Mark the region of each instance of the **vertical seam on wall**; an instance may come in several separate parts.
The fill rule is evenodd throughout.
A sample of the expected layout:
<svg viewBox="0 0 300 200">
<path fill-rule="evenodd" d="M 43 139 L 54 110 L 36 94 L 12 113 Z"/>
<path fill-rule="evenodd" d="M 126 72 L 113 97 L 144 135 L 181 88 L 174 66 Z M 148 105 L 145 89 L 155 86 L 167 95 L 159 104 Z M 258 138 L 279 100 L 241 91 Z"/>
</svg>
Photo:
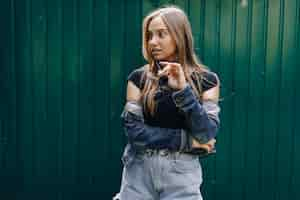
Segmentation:
<svg viewBox="0 0 300 200">
<path fill-rule="evenodd" d="M 279 44 L 279 87 L 277 88 L 278 92 L 277 99 L 277 107 L 279 108 L 281 104 L 281 96 L 282 78 L 282 52 L 283 42 L 284 30 L 283 32 L 284 26 L 283 27 L 284 17 L 284 12 L 285 4 L 284 6 L 285 0 L 280 0 L 280 8 L 279 27 L 279 36 L 278 38 Z M 280 115 L 277 115 L 276 118 L 277 123 L 276 127 L 276 134 L 275 147 L 275 151 L 274 168 L 275 168 L 274 173 L 274 178 L 275 188 L 276 186 L 278 190 L 279 189 L 278 170 L 279 170 L 277 162 L 278 161 L 279 143 L 281 122 L 280 119 Z M 275 190 L 274 198 L 277 199 L 278 199 L 279 191 L 277 190 Z"/>
<path fill-rule="evenodd" d="M 44 31 L 45 31 L 43 36 L 44 38 L 44 55 L 45 69 L 44 74 L 45 72 L 45 97 L 44 95 L 45 101 L 45 112 L 44 110 L 45 119 L 43 119 L 44 124 L 43 126 L 44 130 L 46 128 L 45 132 L 46 132 L 50 129 L 48 129 L 49 123 L 49 57 L 49 49 L 48 51 L 49 45 L 49 36 L 48 32 L 49 28 L 49 17 L 48 2 L 49 1 L 45 0 L 43 2 L 44 15 L 45 23 Z M 56 177 L 58 174 L 58 169 L 56 166 L 56 169 L 54 169 Z M 57 157 L 55 154 L 56 158 L 56 163 L 55 163 L 57 166 Z M 56 151 L 58 150 L 56 149 L 55 149 Z"/>
<path fill-rule="evenodd" d="M 1 142 L 2 144 L 2 139 L 3 137 L 2 133 L 4 133 L 4 125 L 3 118 L 0 118 L 0 145 L 2 145 Z M 1 170 L 2 168 L 4 164 L 2 163 L 5 161 L 1 159 L 0 162 L 0 166 Z M 4 153 L 0 151 L 0 156 L 2 157 Z"/>
<path fill-rule="evenodd" d="M 124 13 L 123 22 L 124 27 L 123 30 L 123 48 L 121 49 L 128 49 L 128 43 L 127 39 L 128 33 L 127 29 L 128 21 L 128 11 L 130 7 L 129 5 L 128 7 L 128 1 L 126 0 L 124 0 L 123 9 L 123 15 Z M 123 85 L 126 85 L 126 81 L 123 80 L 126 80 L 126 75 L 125 73 L 130 66 L 128 64 L 128 59 L 125 59 L 129 57 L 128 55 L 128 51 L 124 50 L 122 52 L 121 63 L 124 64 L 125 68 L 122 68 L 121 66 L 120 74 L 121 72 L 122 76 Z M 122 139 L 124 139 L 124 135 L 121 135 L 120 141 L 121 139 L 122 143 L 123 145 L 125 141 Z M 121 94 L 123 94 L 124 94 L 124 90 L 121 90 Z M 126 89 L 125 91 L 125 95 L 126 95 Z M 123 100 L 122 101 L 123 103 Z"/>
<path fill-rule="evenodd" d="M 231 60 L 232 65 L 231 78 L 232 76 L 231 83 L 231 91 L 232 89 L 234 94 L 235 92 L 235 69 L 235 56 L 236 52 L 235 47 L 236 37 L 235 39 L 236 33 L 236 11 L 237 7 L 236 4 L 237 4 L 235 0 L 232 0 L 232 21 L 231 40 L 232 57 Z M 230 153 L 231 151 L 230 156 L 229 176 L 230 174 L 229 182 L 232 183 L 232 154 L 233 150 L 232 146 L 233 130 L 233 124 L 232 125 L 231 123 L 230 130 L 230 148 L 231 146 Z M 234 106 L 235 99 L 233 95 L 232 101 L 232 105 L 231 120 L 229 120 L 233 123 L 234 116 Z"/>
<path fill-rule="evenodd" d="M 123 15 L 123 19 L 122 24 L 123 22 L 123 27 L 122 40 L 123 38 L 122 45 L 123 45 L 122 48 L 123 49 L 121 53 L 121 66 L 123 65 L 126 67 L 120 67 L 120 71 L 122 79 L 124 80 L 125 73 L 124 72 L 126 71 L 125 68 L 128 69 L 128 60 L 126 59 L 127 57 L 128 51 L 125 50 L 128 49 L 128 45 L 127 36 L 128 34 L 127 27 L 128 9 L 130 8 L 128 5 L 128 1 L 126 0 L 124 0 L 124 2 L 122 5 Z M 124 90 L 120 90 L 120 93 L 123 94 L 124 94 Z M 119 114 L 120 110 L 119 108 L 117 113 Z M 122 109 L 121 105 L 119 105 L 121 109 Z M 120 138 L 120 141 L 122 141 L 122 138 Z M 125 86 L 126 83 L 123 82 Z M 122 127 L 120 127 L 121 129 L 122 131 Z M 133 5 L 135 5 L 134 3 Z M 118 117 L 117 119 L 119 119 Z"/>
<path fill-rule="evenodd" d="M 80 180 L 80 81 L 79 77 L 80 69 L 80 46 L 79 41 L 80 43 L 80 37 L 78 25 L 79 21 L 79 0 L 74 0 L 74 11 L 73 16 L 74 30 L 76 39 L 75 41 L 77 53 L 77 58 L 76 67 L 75 65 L 77 72 L 77 83 L 78 81 L 77 91 L 77 132 L 76 130 L 77 135 L 77 139 L 75 147 L 76 149 L 75 148 L 77 158 L 76 167 L 76 180 L 78 184 Z"/>
<path fill-rule="evenodd" d="M 188 0 L 185 5 L 186 5 L 188 13 L 188 17 L 189 19 L 191 14 L 190 7 L 190 0 Z"/>
<path fill-rule="evenodd" d="M 140 28 L 139 29 L 140 31 L 143 26 L 142 21 L 143 23 L 143 2 L 144 2 L 143 0 L 139 0 L 139 19 L 140 19 L 139 23 L 139 27 L 142 27 Z M 139 61 L 140 65 L 143 61 L 142 46 L 142 37 L 140 33 L 139 40 L 140 44 L 141 44 L 139 48 L 139 50 L 142 55 L 141 57 L 140 55 L 140 63 Z M 174 0 L 173 0 L 173 4 L 174 2 Z"/>
<path fill-rule="evenodd" d="M 91 0 L 91 12 L 90 16 L 91 22 L 91 40 L 90 44 L 92 45 L 91 50 L 92 48 L 92 57 L 93 75 L 93 107 L 92 114 L 93 118 L 92 122 L 93 138 L 97 137 L 96 136 L 96 97 L 97 89 L 96 91 L 96 86 L 95 84 L 97 79 L 96 66 L 96 50 L 95 43 L 96 45 L 95 38 L 95 11 L 96 5 L 95 0 Z M 92 176 L 92 184 L 95 184 L 95 176 Z M 96 143 L 92 144 L 95 145 L 95 144 Z"/>
<path fill-rule="evenodd" d="M 15 38 L 16 40 L 15 31 L 16 30 L 15 23 L 15 0 L 11 0 L 10 3 L 11 19 L 10 23 L 11 29 L 11 64 L 13 73 L 12 75 L 14 78 L 14 83 L 15 87 L 14 90 L 14 94 L 15 100 L 14 98 L 15 108 L 15 114 L 14 112 L 15 120 L 14 124 L 15 128 L 15 137 L 16 159 L 16 163 L 18 163 L 19 159 L 19 153 L 18 155 L 19 150 L 18 135 L 17 116 L 17 110 L 18 106 L 17 101 L 17 81 L 15 60 L 16 58 L 16 47 Z"/>
<path fill-rule="evenodd" d="M 92 71 L 93 71 L 92 76 L 92 80 L 91 89 L 92 91 L 90 95 L 92 95 L 92 109 L 91 114 L 92 118 L 91 120 L 92 134 L 91 132 L 92 138 L 95 138 L 96 128 L 96 102 L 95 98 L 96 90 L 95 91 L 96 85 L 95 87 L 96 79 L 96 75 L 95 70 L 96 72 L 95 59 L 95 28 L 94 30 L 95 24 L 95 20 L 94 22 L 95 14 L 95 0 L 91 0 L 90 3 L 90 8 L 89 6 L 90 12 L 89 18 L 90 20 L 90 30 L 89 37 L 90 35 L 89 44 L 92 45 L 88 47 L 91 49 L 91 53 Z M 94 171 L 88 176 L 90 176 L 89 181 L 90 185 L 93 186 L 95 182 L 95 178 Z M 95 146 L 94 142 L 96 141 L 92 140 L 92 150 Z M 93 170 L 95 169 L 94 167 Z"/>
<path fill-rule="evenodd" d="M 268 0 L 264 0 L 264 21 L 263 25 L 264 31 L 264 62 L 264 67 L 263 72 L 264 74 L 263 79 L 263 92 L 265 91 L 266 87 L 266 61 L 267 49 L 268 31 L 268 18 L 269 20 L 268 13 L 269 13 L 268 10 L 269 1 Z M 259 162 L 259 192 L 262 192 L 262 171 L 263 153 L 263 148 L 265 141 L 264 142 L 265 130 L 265 115 L 263 111 L 262 114 L 262 125 L 261 144 L 261 148 Z M 265 97 L 263 97 L 262 100 L 263 107 L 265 107 L 266 102 L 265 101 Z"/>
<path fill-rule="evenodd" d="M 201 0 L 201 9 L 202 17 L 201 15 L 201 20 L 200 24 L 201 22 L 200 28 L 201 26 L 201 40 L 200 38 L 201 44 L 200 49 L 201 49 L 199 53 L 200 54 L 202 55 L 201 60 L 201 62 L 205 62 L 204 60 L 205 56 L 204 58 L 205 52 L 204 46 L 205 32 L 205 25 L 206 11 L 205 13 L 206 2 L 205 0 Z"/>
<path fill-rule="evenodd" d="M 107 62 L 107 73 L 104 74 L 107 74 L 106 79 L 107 77 L 106 83 L 108 84 L 106 88 L 108 88 L 106 97 L 107 96 L 106 100 L 105 105 L 107 105 L 111 97 L 110 87 L 111 73 L 111 66 L 110 68 L 111 62 L 111 25 L 110 20 L 111 22 L 111 18 L 110 16 L 112 12 L 111 9 L 112 6 L 110 5 L 112 4 L 110 0 L 108 0 L 107 3 L 107 11 L 108 9 L 107 18 L 107 27 L 108 31 L 107 38 L 107 47 L 108 51 Z M 110 123 L 111 119 L 111 106 L 106 106 L 107 108 L 107 113 L 108 117 L 107 118 L 108 120 L 106 124 L 107 124 L 107 133 L 110 133 L 111 129 Z M 108 157 L 110 157 L 112 152 L 111 147 L 110 149 L 107 145 L 108 151 L 107 150 Z M 108 144 L 110 144 L 110 136 L 111 135 L 107 134 L 108 138 Z"/>
<path fill-rule="evenodd" d="M 289 172 L 290 170 L 290 175 L 288 179 L 288 192 L 289 198 L 287 199 L 291 199 L 292 193 L 293 192 L 292 189 L 293 185 L 292 184 L 292 178 L 294 174 L 294 159 L 295 153 L 294 151 L 295 145 L 293 141 L 295 141 L 297 140 L 294 140 L 295 136 L 296 113 L 295 110 L 292 114 L 292 116 L 293 114 L 291 126 L 292 124 L 291 133 L 290 143 L 291 145 L 291 150 L 289 158 L 290 158 L 290 167 Z M 295 2 L 296 5 L 295 10 L 296 8 L 295 15 L 295 22 L 294 27 L 296 27 L 295 30 L 295 35 L 293 39 L 294 39 L 295 43 L 293 44 L 294 46 L 294 50 L 292 56 L 293 59 L 294 57 L 296 61 L 297 59 L 296 54 L 298 46 L 298 41 L 297 34 L 299 27 L 297 26 L 298 12 L 298 1 Z M 296 100 L 296 89 L 292 90 L 292 94 L 293 98 L 292 105 L 297 105 Z M 297 73 L 293 73 L 292 80 L 296 82 L 296 78 L 295 74 Z M 296 65 L 292 65 L 292 67 L 296 69 Z"/>
<path fill-rule="evenodd" d="M 128 51 L 124 50 L 128 48 L 127 44 L 127 36 L 128 32 L 126 31 L 127 25 L 127 17 L 128 17 L 127 13 L 127 9 L 131 8 L 127 5 L 127 0 L 123 0 L 124 4 L 123 2 L 122 8 L 123 16 L 122 20 L 123 28 L 121 37 L 122 39 L 122 47 L 121 56 L 120 61 L 121 59 L 121 65 L 123 65 L 126 67 L 120 67 L 120 76 L 123 81 L 124 79 L 125 75 L 124 71 L 125 72 L 128 67 L 128 62 L 126 58 L 127 56 Z M 121 94 L 125 91 L 121 90 L 120 90 Z M 122 141 L 122 137 L 120 140 Z M 123 83 L 125 84 L 124 81 Z M 123 85 L 122 83 L 121 85 Z M 120 82 L 121 84 L 121 81 Z"/>
<path fill-rule="evenodd" d="M 45 101 L 45 112 L 44 110 L 45 119 L 43 119 L 44 124 L 42 128 L 46 128 L 49 122 L 49 115 L 48 117 L 49 111 L 48 105 L 49 103 L 49 64 L 48 53 L 49 55 L 48 46 L 48 39 L 49 35 L 48 33 L 49 25 L 48 8 L 47 4 L 47 0 L 44 0 L 43 3 L 44 15 L 45 23 L 43 28 L 45 32 L 43 33 L 44 41 L 44 55 L 45 69 L 44 73 L 45 79 L 45 97 L 44 95 Z M 57 168 L 56 170 L 55 169 L 57 175 Z M 45 132 L 47 131 L 46 129 Z"/>
<path fill-rule="evenodd" d="M 216 25 L 217 35 L 216 53 L 217 55 L 215 56 L 219 59 L 216 59 L 217 63 L 216 63 L 218 75 L 220 72 L 220 61 L 221 57 L 220 46 L 220 36 L 221 38 L 220 32 L 221 12 L 221 8 L 222 4 L 220 3 L 223 1 L 219 0 L 218 0 L 217 5 L 218 3 L 217 10 L 217 21 Z M 214 160 L 214 182 L 217 182 L 217 161 L 215 157 Z M 213 186 L 214 188 L 213 199 L 217 199 L 216 198 L 217 185 L 215 183 Z"/>
<path fill-rule="evenodd" d="M 223 1 L 219 0 L 218 0 L 217 5 L 218 3 L 217 10 L 217 18 L 216 27 L 217 35 L 218 39 L 217 37 L 216 52 L 217 50 L 216 55 L 217 53 L 216 57 L 219 59 L 216 59 L 217 72 L 221 71 L 220 70 L 220 26 L 221 22 L 220 24 L 221 18 L 221 4 L 222 6 L 221 2 Z"/>
<path fill-rule="evenodd" d="M 251 47 L 252 31 L 252 21 L 253 3 L 252 1 L 248 3 L 247 10 L 247 40 L 246 44 L 247 52 L 247 58 L 246 56 L 247 62 L 247 67 L 248 81 L 247 86 L 248 84 L 247 91 L 247 99 L 249 102 L 250 98 L 250 87 L 251 77 L 250 79 L 251 73 L 251 69 L 250 71 L 251 65 L 251 59 L 252 55 L 251 52 L 252 45 Z M 246 125 L 245 131 L 246 129 L 246 135 L 244 143 L 245 143 L 244 156 L 244 164 L 243 169 L 245 170 L 247 169 L 248 151 L 249 143 L 246 141 L 250 141 L 249 138 L 250 133 L 249 132 L 249 106 L 247 106 L 246 109 L 246 122 L 245 127 Z M 243 187 L 242 198 L 245 199 L 246 199 L 246 185 L 244 181 L 243 183 Z"/>
<path fill-rule="evenodd" d="M 268 48 L 269 32 L 269 13 L 270 15 L 269 8 L 269 4 L 270 4 L 269 0 L 266 0 L 265 13 L 266 18 L 265 21 L 265 44 L 264 67 L 264 75 L 265 73 L 264 80 L 264 91 L 268 90 L 267 89 L 267 69 L 268 71 L 267 64 L 267 59 L 268 51 L 267 46 Z M 265 124 L 264 123 L 263 129 L 262 145 L 264 148 L 266 133 L 266 128 Z M 267 105 L 267 98 L 265 95 L 263 101 L 263 106 Z M 261 164 L 263 163 L 264 153 L 264 151 L 262 151 L 261 158 Z M 262 175 L 263 177 L 263 168 L 261 171 L 261 181 L 263 180 Z M 263 114 L 264 117 L 262 122 L 265 123 L 265 114 Z M 263 185 L 261 183 L 261 190 L 262 188 L 263 190 Z M 265 150 L 265 148 L 262 149 Z M 263 167 L 262 164 L 261 167 Z M 264 192 L 262 190 L 260 191 Z"/>
<path fill-rule="evenodd" d="M 59 102 L 61 106 L 60 105 L 59 117 L 60 115 L 59 122 L 59 128 L 60 128 L 57 139 L 58 146 L 57 153 L 57 164 L 58 170 L 57 172 L 58 180 L 62 181 L 63 173 L 63 145 L 64 125 L 64 94 L 64 80 L 64 64 L 63 66 L 64 60 L 64 56 L 63 52 L 64 48 L 64 42 L 63 44 L 64 39 L 63 20 L 64 20 L 63 15 L 63 0 L 59 0 L 57 1 L 58 11 L 58 23 L 60 31 L 61 31 L 60 36 L 60 47 L 61 51 L 60 58 L 60 69 L 59 73 L 61 73 L 60 78 L 60 97 Z M 63 199 L 63 193 L 61 190 L 58 194 L 58 198 L 59 200 Z"/>
<path fill-rule="evenodd" d="M 35 141 L 36 141 L 35 135 L 36 137 L 36 132 L 34 128 L 34 119 L 35 113 L 34 115 L 33 105 L 35 105 L 34 101 L 33 78 L 31 73 L 30 80 L 30 90 L 32 99 L 31 100 L 32 105 L 31 106 L 32 110 L 31 117 L 32 139 L 32 153 L 31 151 L 32 157 L 32 175 L 36 174 L 34 172 L 36 167 L 35 162 L 35 153 L 36 145 Z M 29 40 L 28 42 L 30 50 L 29 49 L 29 54 L 30 72 L 34 71 L 33 70 L 33 58 L 32 39 L 32 0 L 29 0 L 27 6 L 27 10 L 29 30 Z"/>
<path fill-rule="evenodd" d="M 63 0 L 60 0 L 59 3 L 59 17 L 60 23 L 61 37 L 60 48 L 62 49 L 61 54 L 61 63 L 60 61 L 61 67 L 61 72 L 60 70 L 61 76 L 61 100 L 60 98 L 61 104 L 61 115 L 60 124 L 61 128 L 59 138 L 57 139 L 60 139 L 60 144 L 59 149 L 60 147 L 59 155 L 60 153 L 60 159 L 58 163 L 61 162 L 61 167 L 58 173 L 58 175 L 62 177 L 63 175 L 63 161 L 64 159 L 62 151 L 63 149 L 63 144 L 64 126 L 64 86 L 65 88 L 64 81 L 65 70 L 64 65 L 64 51 L 65 47 L 64 42 L 64 28 L 63 30 L 64 24 L 64 17 Z"/>
<path fill-rule="evenodd" d="M 288 186 L 289 184 L 288 191 L 289 189 L 288 195 L 289 193 L 290 197 L 289 199 L 295 199 L 296 197 L 294 191 L 295 193 L 295 188 L 293 184 L 295 169 L 295 142 L 293 141 L 296 141 L 296 118 L 298 113 L 294 111 L 293 113 L 293 117 L 292 135 L 291 146 L 292 144 L 291 150 L 291 154 L 290 158 L 292 158 L 291 160 L 291 164 L 290 169 L 291 173 L 289 179 Z M 299 13 L 300 5 L 299 0 L 297 0 L 296 5 L 296 14 L 295 27 L 297 27 L 295 30 L 295 50 L 296 48 L 294 55 L 296 59 L 297 57 L 297 53 L 299 49 L 299 21 Z M 294 86 L 293 95 L 294 102 L 293 105 L 298 105 L 297 102 L 297 91 L 296 93 L 297 88 L 298 87 Z M 294 76 L 292 80 L 296 82 L 297 80 L 297 73 L 294 73 Z M 298 27 L 297 25 L 298 23 Z"/>
<path fill-rule="evenodd" d="M 129 9 L 129 7 L 127 1 L 128 0 L 124 0 L 123 9 L 123 20 L 122 22 L 124 26 L 122 34 L 123 39 L 122 44 L 123 48 L 122 49 L 127 49 L 128 45 L 127 38 L 128 32 L 126 31 L 127 25 L 127 18 L 128 16 L 127 9 Z M 128 66 L 128 63 L 126 58 L 127 56 L 128 51 L 125 51 L 123 50 L 121 55 L 121 64 L 125 64 L 124 65 L 127 70 Z M 120 73 L 122 74 L 122 79 L 124 80 L 125 72 L 124 68 L 121 67 Z"/>
</svg>

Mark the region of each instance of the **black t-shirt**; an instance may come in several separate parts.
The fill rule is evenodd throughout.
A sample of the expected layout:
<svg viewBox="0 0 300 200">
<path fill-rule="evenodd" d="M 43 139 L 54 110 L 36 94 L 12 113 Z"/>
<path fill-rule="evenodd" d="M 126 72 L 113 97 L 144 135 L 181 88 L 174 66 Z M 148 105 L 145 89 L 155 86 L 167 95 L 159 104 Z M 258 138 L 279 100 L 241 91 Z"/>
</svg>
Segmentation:
<svg viewBox="0 0 300 200">
<path fill-rule="evenodd" d="M 156 126 L 164 128 L 185 128 L 184 120 L 184 116 L 179 110 L 176 106 L 172 98 L 172 91 L 163 91 L 162 96 L 160 93 L 160 97 L 157 102 L 155 114 L 153 116 L 144 112 L 145 123 L 152 126 Z M 202 82 L 201 80 L 202 87 L 202 91 L 205 91 L 217 85 L 218 79 L 216 74 L 210 71 L 202 72 Z M 130 73 L 127 79 L 128 81 L 132 81 L 141 91 L 143 88 L 145 83 L 144 72 L 144 67 L 136 69 Z M 192 79 L 196 83 L 195 77 Z M 200 78 L 198 74 L 199 80 Z"/>
</svg>

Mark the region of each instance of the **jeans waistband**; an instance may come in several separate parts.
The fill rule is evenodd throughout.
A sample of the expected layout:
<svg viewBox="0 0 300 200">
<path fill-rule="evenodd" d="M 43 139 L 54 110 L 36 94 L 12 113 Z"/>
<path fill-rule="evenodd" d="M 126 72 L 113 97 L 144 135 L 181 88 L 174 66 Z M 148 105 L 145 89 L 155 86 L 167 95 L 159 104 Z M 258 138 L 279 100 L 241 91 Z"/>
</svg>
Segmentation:
<svg viewBox="0 0 300 200">
<path fill-rule="evenodd" d="M 139 151 L 136 153 L 140 155 L 153 156 L 153 155 L 168 156 L 174 154 L 174 155 L 177 154 L 175 155 L 183 154 L 183 152 L 177 151 L 166 149 L 146 149 L 144 150 Z"/>
</svg>

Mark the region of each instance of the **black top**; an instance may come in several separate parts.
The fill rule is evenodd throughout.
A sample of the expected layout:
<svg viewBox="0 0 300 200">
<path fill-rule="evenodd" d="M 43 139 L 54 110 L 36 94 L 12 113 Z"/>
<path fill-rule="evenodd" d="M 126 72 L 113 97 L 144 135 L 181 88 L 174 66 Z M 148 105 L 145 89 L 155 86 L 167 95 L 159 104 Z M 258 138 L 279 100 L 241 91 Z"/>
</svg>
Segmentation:
<svg viewBox="0 0 300 200">
<path fill-rule="evenodd" d="M 145 123 L 152 126 L 156 126 L 164 128 L 185 128 L 184 121 L 184 117 L 182 113 L 181 114 L 173 101 L 172 96 L 172 91 L 164 91 L 164 90 L 158 94 L 160 98 L 157 98 L 157 105 L 155 114 L 152 116 L 148 115 L 144 112 L 145 119 Z M 210 71 L 202 72 L 202 91 L 205 91 L 217 85 L 218 80 L 216 74 Z M 129 75 L 127 79 L 133 82 L 138 88 L 142 90 L 144 86 L 145 82 L 145 78 L 141 79 L 143 77 L 144 67 L 133 70 Z M 194 77 L 193 80 L 196 84 L 197 79 L 196 81 Z"/>
</svg>

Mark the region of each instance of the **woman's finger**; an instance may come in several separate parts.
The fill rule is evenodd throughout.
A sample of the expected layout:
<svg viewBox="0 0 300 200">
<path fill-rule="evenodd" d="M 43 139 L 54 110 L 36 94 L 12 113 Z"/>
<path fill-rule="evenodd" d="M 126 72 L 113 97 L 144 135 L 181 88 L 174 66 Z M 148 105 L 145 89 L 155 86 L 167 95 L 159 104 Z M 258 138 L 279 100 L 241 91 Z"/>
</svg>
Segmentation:
<svg viewBox="0 0 300 200">
<path fill-rule="evenodd" d="M 165 69 L 165 68 L 173 75 L 174 75 L 181 72 L 182 70 L 182 68 L 180 64 L 175 62 L 170 62 L 162 61 L 159 63 L 163 63 L 161 64 L 166 67 L 162 68 Z"/>
<path fill-rule="evenodd" d="M 169 64 L 169 62 L 161 61 L 159 61 L 159 64 L 164 67 L 165 66 Z"/>
<path fill-rule="evenodd" d="M 214 139 L 209 140 L 208 142 L 209 144 L 213 144 L 213 146 L 216 142 L 216 139 L 212 138 Z"/>
<path fill-rule="evenodd" d="M 163 70 L 158 71 L 158 76 L 162 76 L 169 75 L 169 73 L 170 65 L 167 66 L 162 69 Z"/>
<path fill-rule="evenodd" d="M 182 66 L 178 63 L 171 62 L 161 61 L 160 64 L 161 62 L 163 66 L 164 66 L 162 70 L 159 72 L 159 76 L 160 74 L 163 75 L 169 75 L 171 72 L 171 74 L 176 73 L 178 73 L 180 69 L 180 66 Z"/>
<path fill-rule="evenodd" d="M 180 63 L 174 62 L 161 61 L 158 63 L 164 66 L 169 65 L 180 67 L 182 65 L 178 64 Z"/>
</svg>

